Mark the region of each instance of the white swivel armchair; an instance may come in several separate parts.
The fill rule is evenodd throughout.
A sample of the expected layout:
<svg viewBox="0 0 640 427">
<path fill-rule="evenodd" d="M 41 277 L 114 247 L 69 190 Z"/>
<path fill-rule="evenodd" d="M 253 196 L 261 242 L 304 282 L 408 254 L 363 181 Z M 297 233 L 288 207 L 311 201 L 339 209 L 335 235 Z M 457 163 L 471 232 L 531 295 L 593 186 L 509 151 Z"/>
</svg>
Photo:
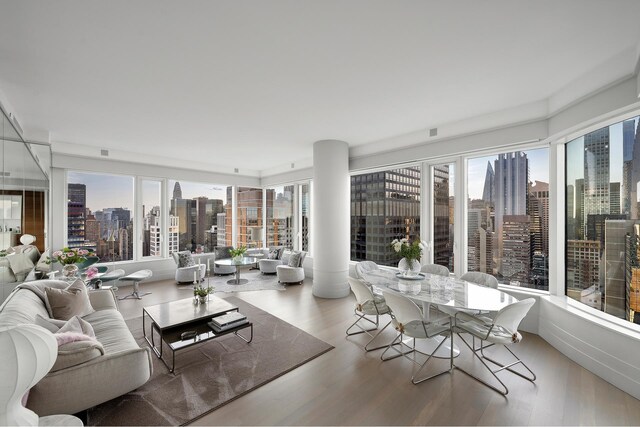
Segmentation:
<svg viewBox="0 0 640 427">
<path fill-rule="evenodd" d="M 291 265 L 288 257 L 286 265 L 284 262 L 284 255 L 283 258 L 283 263 L 276 266 L 276 272 L 279 282 L 285 284 L 294 283 L 298 283 L 302 284 L 304 280 L 305 276 L 303 265 L 304 260 L 306 255 L 306 251 L 301 251 L 299 261 L 296 265 Z"/>
<path fill-rule="evenodd" d="M 219 265 L 215 264 L 215 260 L 232 258 L 229 251 L 234 248 L 231 246 L 218 246 L 214 248 L 214 265 L 213 270 L 214 274 L 221 275 L 227 275 L 236 273 L 236 267 L 232 265 Z"/>
<path fill-rule="evenodd" d="M 176 263 L 177 267 L 175 275 L 175 279 L 178 284 L 185 283 L 201 282 L 204 278 L 206 274 L 206 264 L 195 264 L 190 266 L 180 267 L 179 260 L 179 256 L 177 252 L 173 252 L 172 255 Z"/>
</svg>

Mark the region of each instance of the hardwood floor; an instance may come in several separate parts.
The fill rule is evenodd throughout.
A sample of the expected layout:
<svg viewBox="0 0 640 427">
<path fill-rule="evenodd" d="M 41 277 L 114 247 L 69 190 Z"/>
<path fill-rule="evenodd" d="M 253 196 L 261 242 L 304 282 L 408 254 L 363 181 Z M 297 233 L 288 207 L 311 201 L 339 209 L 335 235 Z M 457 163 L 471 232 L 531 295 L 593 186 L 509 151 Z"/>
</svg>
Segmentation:
<svg viewBox="0 0 640 427">
<path fill-rule="evenodd" d="M 411 384 L 412 362 L 403 358 L 382 362 L 380 356 L 382 350 L 366 353 L 361 349 L 367 338 L 362 335 L 346 338 L 344 331 L 353 320 L 353 297 L 333 300 L 316 298 L 311 293 L 311 281 L 301 286 L 289 286 L 286 291 L 259 291 L 217 295 L 222 297 L 234 295 L 280 318 L 333 345 L 334 349 L 287 374 L 249 393 L 196 421 L 196 425 L 640 425 L 640 402 L 567 358 L 536 335 L 526 334 L 524 340 L 512 348 L 538 376 L 536 382 L 532 383 L 509 373 L 498 374 L 511 390 L 505 398 L 457 370 L 416 386 Z M 191 296 L 190 291 L 178 288 L 172 280 L 141 284 L 141 290 L 154 292 L 140 300 L 120 300 L 120 309 L 126 319 L 141 316 L 142 307 Z M 474 365 L 464 350 L 459 362 L 480 373 L 479 364 Z M 384 337 L 389 341 L 395 332 L 389 327 Z M 446 366 L 447 361 L 439 360 L 434 369 Z M 119 293 L 123 295 L 129 290 L 123 286 Z"/>
</svg>

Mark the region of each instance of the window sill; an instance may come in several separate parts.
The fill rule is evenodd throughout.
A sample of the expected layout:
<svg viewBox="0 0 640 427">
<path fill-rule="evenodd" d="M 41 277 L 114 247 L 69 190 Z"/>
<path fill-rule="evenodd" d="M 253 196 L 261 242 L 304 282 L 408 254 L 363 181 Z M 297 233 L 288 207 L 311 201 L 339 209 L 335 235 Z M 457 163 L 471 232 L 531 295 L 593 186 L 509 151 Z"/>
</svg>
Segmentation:
<svg viewBox="0 0 640 427">
<path fill-rule="evenodd" d="M 638 340 L 640 340 L 640 325 L 635 324 L 592 308 L 570 298 L 566 296 L 555 296 L 549 295 L 544 297 L 545 301 L 563 310 L 584 320 L 622 335 Z"/>
</svg>

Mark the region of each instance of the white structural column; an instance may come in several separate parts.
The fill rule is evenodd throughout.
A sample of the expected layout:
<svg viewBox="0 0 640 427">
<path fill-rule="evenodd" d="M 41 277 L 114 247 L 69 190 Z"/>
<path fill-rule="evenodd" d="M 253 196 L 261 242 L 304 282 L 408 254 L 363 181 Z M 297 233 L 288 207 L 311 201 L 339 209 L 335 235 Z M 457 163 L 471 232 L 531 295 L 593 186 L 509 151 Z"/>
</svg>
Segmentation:
<svg viewBox="0 0 640 427">
<path fill-rule="evenodd" d="M 350 289 L 347 280 L 349 267 L 350 251 L 350 188 L 348 158 L 348 144 L 342 141 L 332 140 L 324 140 L 313 143 L 313 162 L 314 166 L 313 181 L 313 198 L 311 219 L 313 234 L 312 248 L 313 262 L 313 294 L 318 297 L 327 298 L 341 298 L 349 295 Z"/>
</svg>

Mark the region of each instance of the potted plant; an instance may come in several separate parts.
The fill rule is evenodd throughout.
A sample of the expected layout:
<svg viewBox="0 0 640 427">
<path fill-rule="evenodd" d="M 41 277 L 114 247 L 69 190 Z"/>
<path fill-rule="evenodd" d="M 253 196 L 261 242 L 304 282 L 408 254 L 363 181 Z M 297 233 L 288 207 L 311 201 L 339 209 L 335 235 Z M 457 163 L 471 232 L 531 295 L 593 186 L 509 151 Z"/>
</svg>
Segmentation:
<svg viewBox="0 0 640 427">
<path fill-rule="evenodd" d="M 197 286 L 195 287 L 194 288 L 194 298 L 197 298 L 198 302 L 202 304 L 206 303 L 208 295 L 214 292 L 214 288 L 210 286 L 205 287 L 203 286 Z"/>
<path fill-rule="evenodd" d="M 402 274 L 406 276 L 416 276 L 420 271 L 421 265 L 420 267 L 419 259 L 421 258 L 423 246 L 420 242 L 416 240 L 412 242 L 405 238 L 399 239 L 401 240 L 395 239 L 391 242 L 391 246 L 395 252 L 399 254 L 402 258 L 399 263 L 398 267 Z"/>
<path fill-rule="evenodd" d="M 70 278 L 76 276 L 79 270 L 78 264 L 86 261 L 88 256 L 96 256 L 93 252 L 88 250 L 76 248 L 70 248 L 66 247 L 53 253 L 52 256 L 58 262 L 63 265 L 62 273 L 64 277 Z"/>
<path fill-rule="evenodd" d="M 240 262 L 245 255 L 247 249 L 244 245 L 234 249 L 229 250 L 230 255 L 234 261 L 235 262 Z"/>
</svg>

